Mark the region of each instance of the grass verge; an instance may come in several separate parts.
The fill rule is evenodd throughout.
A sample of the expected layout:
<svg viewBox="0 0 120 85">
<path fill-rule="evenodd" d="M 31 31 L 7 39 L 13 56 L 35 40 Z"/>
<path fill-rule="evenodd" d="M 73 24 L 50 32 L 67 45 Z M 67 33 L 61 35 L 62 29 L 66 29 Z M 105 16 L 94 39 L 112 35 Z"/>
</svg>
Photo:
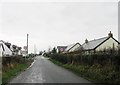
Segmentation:
<svg viewBox="0 0 120 85">
<path fill-rule="evenodd" d="M 11 67 L 5 66 L 4 68 L 6 69 L 2 71 L 2 85 L 6 85 L 7 83 L 21 72 L 23 71 L 30 66 L 30 64 L 34 61 L 29 61 L 28 63 L 27 61 L 24 63 L 17 63 L 11 64 L 15 67 Z"/>
<path fill-rule="evenodd" d="M 83 70 L 84 66 L 79 66 L 79 69 L 78 66 L 75 65 L 72 65 L 72 64 L 64 64 L 60 62 L 50 58 L 48 59 L 53 62 L 53 63 L 66 69 L 70 70 L 71 71 L 74 73 L 79 76 L 82 77 L 90 81 L 95 82 L 89 78 L 85 77 L 82 72 L 84 72 L 84 70 Z M 81 68 L 82 68 L 82 69 Z M 81 69 L 81 70 L 80 70 Z"/>
</svg>

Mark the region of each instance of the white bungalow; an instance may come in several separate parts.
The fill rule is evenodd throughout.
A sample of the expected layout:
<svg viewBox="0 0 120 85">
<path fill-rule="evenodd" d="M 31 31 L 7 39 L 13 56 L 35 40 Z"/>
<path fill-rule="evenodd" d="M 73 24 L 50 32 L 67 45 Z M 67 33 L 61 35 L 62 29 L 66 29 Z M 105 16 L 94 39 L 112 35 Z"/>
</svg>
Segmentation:
<svg viewBox="0 0 120 85">
<path fill-rule="evenodd" d="M 6 57 L 7 55 L 7 57 L 12 55 L 12 53 L 11 49 L 10 49 L 6 46 L 5 42 L 1 40 L 0 43 L 0 57 L 4 57 L 2 56 Z"/>
<path fill-rule="evenodd" d="M 73 43 L 75 44 L 68 45 L 66 49 L 65 48 L 65 52 L 69 52 L 67 53 L 71 52 L 74 52 L 79 50 L 81 46 L 79 43 Z"/>
<path fill-rule="evenodd" d="M 99 38 L 101 39 L 96 39 L 89 41 L 86 39 L 84 44 L 80 47 L 82 47 L 82 50 L 86 51 L 87 53 L 91 52 L 102 51 L 111 49 L 116 50 L 118 50 L 118 46 L 120 45 L 120 41 L 119 43 L 114 37 L 113 39 L 113 33 L 112 35 L 111 30 L 107 37 Z"/>
</svg>

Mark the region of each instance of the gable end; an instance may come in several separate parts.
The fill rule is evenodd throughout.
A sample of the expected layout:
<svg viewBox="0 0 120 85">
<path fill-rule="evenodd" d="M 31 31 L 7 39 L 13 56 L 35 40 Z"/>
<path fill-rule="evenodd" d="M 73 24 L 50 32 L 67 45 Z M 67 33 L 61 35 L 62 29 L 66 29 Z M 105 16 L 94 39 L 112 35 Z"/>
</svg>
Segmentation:
<svg viewBox="0 0 120 85">
<path fill-rule="evenodd" d="M 107 39 L 102 42 L 94 48 L 92 49 L 94 50 L 105 42 L 112 37 L 108 37 Z"/>
<path fill-rule="evenodd" d="M 72 46 L 72 47 L 67 50 L 67 52 L 71 49 L 78 44 L 81 46 L 79 43 L 76 43 L 76 44 Z"/>
<path fill-rule="evenodd" d="M 107 39 L 102 42 L 97 46 L 94 48 L 94 50 L 105 42 L 109 39 L 111 38 L 117 42 L 119 45 L 120 43 L 120 42 L 118 42 L 115 38 L 111 37 L 108 37 Z"/>
</svg>

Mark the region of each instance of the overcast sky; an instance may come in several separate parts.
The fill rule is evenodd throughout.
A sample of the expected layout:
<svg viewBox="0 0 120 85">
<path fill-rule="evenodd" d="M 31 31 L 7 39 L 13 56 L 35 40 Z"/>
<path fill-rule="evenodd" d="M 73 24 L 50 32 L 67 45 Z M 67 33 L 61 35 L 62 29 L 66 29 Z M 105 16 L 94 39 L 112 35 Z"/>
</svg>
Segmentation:
<svg viewBox="0 0 120 85">
<path fill-rule="evenodd" d="M 36 50 L 38 51 L 42 50 L 46 50 L 50 47 L 52 47 L 60 45 L 67 45 L 72 44 L 78 42 L 82 45 L 87 37 L 88 40 L 98 39 L 99 38 L 106 37 L 111 30 L 114 35 L 114 39 L 115 37 L 118 41 L 118 7 L 117 2 L 27 2 L 29 1 L 23 2 L 16 2 L 12 1 L 14 2 L 2 2 L 0 12 L 1 10 L 0 29 L 0 39 L 22 47 L 26 45 L 26 38 L 27 32 L 29 35 L 29 52 L 34 52 L 34 46 L 36 46 Z"/>
</svg>

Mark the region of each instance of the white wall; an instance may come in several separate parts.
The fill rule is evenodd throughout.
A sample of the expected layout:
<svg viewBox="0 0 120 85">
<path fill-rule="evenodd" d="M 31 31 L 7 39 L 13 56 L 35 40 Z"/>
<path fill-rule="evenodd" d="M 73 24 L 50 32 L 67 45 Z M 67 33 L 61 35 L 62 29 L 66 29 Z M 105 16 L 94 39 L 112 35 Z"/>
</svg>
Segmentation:
<svg viewBox="0 0 120 85">
<path fill-rule="evenodd" d="M 80 44 L 76 44 L 73 48 L 69 50 L 69 52 L 73 52 L 78 48 L 80 47 Z"/>
<path fill-rule="evenodd" d="M 118 47 L 118 44 L 114 39 L 110 38 L 102 44 L 98 47 L 97 46 L 96 51 L 98 51 L 106 49 L 113 48 L 113 44 L 114 42 L 114 47 L 117 51 Z"/>
<path fill-rule="evenodd" d="M 12 55 L 12 51 L 2 42 L 0 42 L 3 46 L 5 50 L 4 52 L 2 46 L 0 49 L 0 56 L 4 56 L 2 55 L 6 56 L 7 55 Z M 3 51 L 3 55 L 2 54 Z"/>
<path fill-rule="evenodd" d="M 2 57 L 2 53 L 3 51 L 2 46 L 0 46 L 0 57 Z"/>
</svg>

